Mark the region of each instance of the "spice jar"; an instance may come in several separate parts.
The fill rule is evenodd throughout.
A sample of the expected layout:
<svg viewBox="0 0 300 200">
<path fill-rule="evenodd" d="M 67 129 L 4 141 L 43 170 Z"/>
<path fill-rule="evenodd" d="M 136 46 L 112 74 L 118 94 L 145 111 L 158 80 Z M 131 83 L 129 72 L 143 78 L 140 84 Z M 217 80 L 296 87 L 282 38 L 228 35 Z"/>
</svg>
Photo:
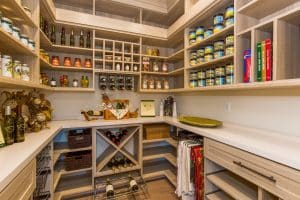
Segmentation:
<svg viewBox="0 0 300 200">
<path fill-rule="evenodd" d="M 219 41 L 214 42 L 214 50 L 216 51 L 220 50 L 224 50 L 225 46 L 225 44 L 223 40 L 219 40 Z"/>
<path fill-rule="evenodd" d="M 224 50 L 217 50 L 219 51 L 214 51 L 214 59 L 216 59 L 220 58 L 224 56 Z"/>
<path fill-rule="evenodd" d="M 74 79 L 72 83 L 72 86 L 76 88 L 77 87 L 79 86 L 79 83 L 77 79 Z"/>
<path fill-rule="evenodd" d="M 28 42 L 28 46 L 33 52 L 35 49 L 35 42 L 33 40 L 29 39 Z"/>
<path fill-rule="evenodd" d="M 228 27 L 234 24 L 234 17 L 231 17 L 225 20 L 225 27 Z"/>
<path fill-rule="evenodd" d="M 163 81 L 164 89 L 169 89 L 170 88 L 169 85 L 169 81 L 167 80 L 165 80 Z"/>
<path fill-rule="evenodd" d="M 18 27 L 14 26 L 12 28 L 12 36 L 18 40 L 20 40 L 20 29 Z"/>
<path fill-rule="evenodd" d="M 51 64 L 54 66 L 60 66 L 60 63 L 59 56 L 52 56 Z"/>
<path fill-rule="evenodd" d="M 226 78 L 226 84 L 233 84 L 234 82 L 234 75 L 233 74 L 231 75 L 227 75 Z"/>
<path fill-rule="evenodd" d="M 13 65 L 13 78 L 18 79 L 20 80 L 21 78 L 22 70 L 22 66 L 20 61 L 16 60 L 14 60 Z"/>
<path fill-rule="evenodd" d="M 56 87 L 57 85 L 56 80 L 52 77 L 51 81 L 50 82 L 50 86 L 52 87 Z"/>
<path fill-rule="evenodd" d="M 82 76 L 81 81 L 81 87 L 86 88 L 90 87 L 89 86 L 89 81 L 88 76 Z"/>
<path fill-rule="evenodd" d="M 225 76 L 225 67 L 223 66 L 219 67 L 216 67 L 215 70 L 215 76 L 217 77 L 221 76 Z"/>
<path fill-rule="evenodd" d="M 204 62 L 209 62 L 213 60 L 214 59 L 213 54 L 205 54 L 204 58 Z"/>
<path fill-rule="evenodd" d="M 68 77 L 67 75 L 63 75 L 61 76 L 60 77 L 60 83 L 61 87 L 68 87 L 69 86 L 69 82 Z"/>
<path fill-rule="evenodd" d="M 28 46 L 28 39 L 27 35 L 23 34 L 21 34 L 20 37 L 20 41 L 26 46 Z"/>
<path fill-rule="evenodd" d="M 133 67 L 133 71 L 137 72 L 139 68 L 137 64 L 134 64 Z"/>
<path fill-rule="evenodd" d="M 189 37 L 190 41 L 191 39 L 195 39 L 196 37 L 196 31 L 195 30 L 191 30 L 190 32 L 189 30 Z"/>
<path fill-rule="evenodd" d="M 76 67 L 82 67 L 81 64 L 81 59 L 79 58 L 75 58 L 74 65 Z"/>
<path fill-rule="evenodd" d="M 2 76 L 9 77 L 11 78 L 12 76 L 12 60 L 11 56 L 7 55 L 3 55 L 2 58 L 2 62 L 1 66 L 2 72 Z"/>
<path fill-rule="evenodd" d="M 206 81 L 206 86 L 214 86 L 215 82 L 215 79 L 213 78 L 207 78 Z"/>
<path fill-rule="evenodd" d="M 162 71 L 164 72 L 168 72 L 168 64 L 165 62 L 163 62 L 162 67 Z"/>
<path fill-rule="evenodd" d="M 130 71 L 130 64 L 125 64 L 124 70 L 126 71 Z"/>
<path fill-rule="evenodd" d="M 227 75 L 233 75 L 234 73 L 234 68 L 233 64 L 227 64 L 225 68 L 226 74 Z"/>
<path fill-rule="evenodd" d="M 22 64 L 21 71 L 21 79 L 24 81 L 30 81 L 30 67 L 26 64 Z"/>
<path fill-rule="evenodd" d="M 190 80 L 196 80 L 198 78 L 197 73 L 198 72 L 192 71 L 194 72 L 190 72 Z"/>
<path fill-rule="evenodd" d="M 149 89 L 154 89 L 155 85 L 154 87 L 154 79 L 151 79 L 148 81 Z"/>
<path fill-rule="evenodd" d="M 157 62 L 153 62 L 153 70 L 154 72 L 158 72 L 159 70 L 159 66 Z"/>
<path fill-rule="evenodd" d="M 148 81 L 145 77 L 143 80 L 142 88 L 144 89 L 148 89 Z"/>
<path fill-rule="evenodd" d="M 10 34 L 14 33 L 13 32 L 12 27 L 12 22 L 9 18 L 3 17 L 2 16 L 1 22 L 1 26 L 3 30 Z"/>
<path fill-rule="evenodd" d="M 71 67 L 72 66 L 71 59 L 70 57 L 65 57 L 64 60 L 64 64 L 63 65 L 67 67 Z"/>
<path fill-rule="evenodd" d="M 225 76 L 219 76 L 215 78 L 215 85 L 221 86 L 219 85 L 225 85 Z"/>
<path fill-rule="evenodd" d="M 116 71 L 121 71 L 121 64 L 120 63 L 116 63 L 115 68 Z"/>
<path fill-rule="evenodd" d="M 156 89 L 162 89 L 162 85 L 160 80 L 157 80 L 156 83 Z"/>
<path fill-rule="evenodd" d="M 227 19 L 233 17 L 234 17 L 234 7 L 235 6 L 232 5 L 228 6 L 225 10 L 225 14 L 224 15 L 225 19 Z"/>
<path fill-rule="evenodd" d="M 87 68 L 92 68 L 92 64 L 91 59 L 87 58 L 85 60 L 85 65 L 83 65 Z"/>
</svg>

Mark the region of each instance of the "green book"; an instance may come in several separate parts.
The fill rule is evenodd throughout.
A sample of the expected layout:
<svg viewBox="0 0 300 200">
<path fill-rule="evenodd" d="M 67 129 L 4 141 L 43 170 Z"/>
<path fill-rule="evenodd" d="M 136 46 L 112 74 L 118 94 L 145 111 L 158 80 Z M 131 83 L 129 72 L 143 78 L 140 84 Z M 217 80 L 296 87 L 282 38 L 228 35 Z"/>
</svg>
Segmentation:
<svg viewBox="0 0 300 200">
<path fill-rule="evenodd" d="M 257 81 L 262 81 L 262 46 L 261 42 L 258 42 L 257 45 Z"/>
</svg>

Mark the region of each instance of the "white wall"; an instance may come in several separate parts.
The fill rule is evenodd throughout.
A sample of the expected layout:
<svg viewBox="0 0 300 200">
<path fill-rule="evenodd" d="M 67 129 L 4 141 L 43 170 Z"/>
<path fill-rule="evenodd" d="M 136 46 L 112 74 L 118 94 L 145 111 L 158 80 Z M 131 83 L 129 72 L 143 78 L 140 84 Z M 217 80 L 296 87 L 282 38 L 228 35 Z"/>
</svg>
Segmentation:
<svg viewBox="0 0 300 200">
<path fill-rule="evenodd" d="M 208 117 L 253 127 L 276 131 L 284 134 L 288 134 L 300 136 L 300 97 L 298 96 L 293 97 L 289 96 L 275 96 L 271 97 L 261 96 L 176 96 L 178 107 L 178 113 L 199 116 Z M 228 110 L 228 103 L 231 104 L 231 111 Z"/>
</svg>

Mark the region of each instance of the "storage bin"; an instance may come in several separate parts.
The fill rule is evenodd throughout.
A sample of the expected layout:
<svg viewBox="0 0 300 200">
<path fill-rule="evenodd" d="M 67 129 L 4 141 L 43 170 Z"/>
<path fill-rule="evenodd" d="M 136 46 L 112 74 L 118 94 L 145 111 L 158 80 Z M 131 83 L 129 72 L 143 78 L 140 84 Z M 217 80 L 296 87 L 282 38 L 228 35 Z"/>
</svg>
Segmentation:
<svg viewBox="0 0 300 200">
<path fill-rule="evenodd" d="M 154 139 L 166 138 L 170 137 L 170 126 L 167 124 L 153 124 L 149 125 L 144 125 L 143 130 L 143 138 L 147 140 Z"/>
<path fill-rule="evenodd" d="M 75 152 L 70 152 L 65 155 L 65 167 L 66 171 L 70 171 L 82 169 L 84 168 L 88 168 L 92 166 L 92 158 L 91 151 L 89 150 L 85 151 Z"/>
<path fill-rule="evenodd" d="M 91 146 L 92 141 L 91 130 L 92 129 L 78 129 L 76 130 L 70 130 L 68 136 L 68 145 L 70 149 L 82 148 L 86 147 Z"/>
</svg>

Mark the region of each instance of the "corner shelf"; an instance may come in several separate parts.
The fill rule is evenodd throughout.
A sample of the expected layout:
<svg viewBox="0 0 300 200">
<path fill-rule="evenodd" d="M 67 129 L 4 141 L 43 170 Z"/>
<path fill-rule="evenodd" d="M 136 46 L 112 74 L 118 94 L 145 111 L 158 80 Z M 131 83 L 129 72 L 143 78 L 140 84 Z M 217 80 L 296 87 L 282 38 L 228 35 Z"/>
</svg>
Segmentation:
<svg viewBox="0 0 300 200">
<path fill-rule="evenodd" d="M 74 67 L 58 66 L 54 66 L 46 61 L 46 60 L 40 57 L 40 64 L 41 68 L 53 70 L 66 71 L 78 71 L 93 72 L 93 68 L 78 67 Z"/>
<path fill-rule="evenodd" d="M 196 69 L 206 67 L 212 66 L 213 65 L 225 63 L 233 60 L 234 56 L 235 55 L 227 55 L 229 56 L 224 56 L 220 58 L 212 60 L 212 61 L 200 63 L 195 65 L 190 65 L 190 67 L 186 68 L 190 70 L 192 69 Z"/>
<path fill-rule="evenodd" d="M 140 72 L 126 71 L 121 71 L 111 70 L 107 70 L 95 69 L 94 71 L 95 73 L 106 74 L 119 74 L 132 75 L 137 76 L 141 73 Z"/>
</svg>

